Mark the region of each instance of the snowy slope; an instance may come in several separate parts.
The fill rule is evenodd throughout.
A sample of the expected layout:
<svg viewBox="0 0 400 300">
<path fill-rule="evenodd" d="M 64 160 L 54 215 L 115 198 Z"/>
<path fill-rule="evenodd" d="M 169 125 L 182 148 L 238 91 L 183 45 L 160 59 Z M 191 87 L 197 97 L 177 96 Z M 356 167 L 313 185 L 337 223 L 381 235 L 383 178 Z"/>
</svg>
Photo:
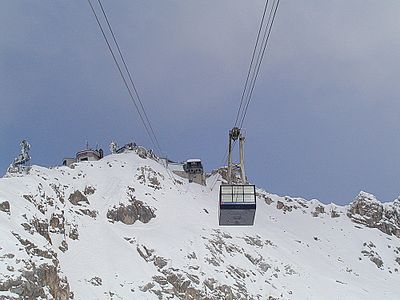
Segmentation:
<svg viewBox="0 0 400 300">
<path fill-rule="evenodd" d="M 383 205 L 371 195 L 362 192 L 351 206 L 322 205 L 319 201 L 277 196 L 258 189 L 257 209 L 255 225 L 251 227 L 218 227 L 218 184 L 212 191 L 210 187 L 217 174 L 208 178 L 208 187 L 203 187 L 172 175 L 153 157 L 142 158 L 134 152 L 105 156 L 101 161 L 78 163 L 74 168 L 60 167 L 51 169 L 34 166 L 26 176 L 0 179 L 0 299 L 116 299 L 400 299 L 400 233 L 396 232 L 400 215 L 400 201 Z M 370 215 L 371 204 L 379 213 Z"/>
</svg>

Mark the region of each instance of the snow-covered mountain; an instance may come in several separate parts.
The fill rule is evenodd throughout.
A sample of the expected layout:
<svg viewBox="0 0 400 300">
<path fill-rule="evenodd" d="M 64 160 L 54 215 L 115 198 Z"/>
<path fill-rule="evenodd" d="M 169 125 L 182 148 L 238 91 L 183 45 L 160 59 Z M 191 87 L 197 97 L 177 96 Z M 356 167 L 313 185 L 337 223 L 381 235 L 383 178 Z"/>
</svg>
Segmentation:
<svg viewBox="0 0 400 300">
<path fill-rule="evenodd" d="M 78 163 L 71 167 L 46 168 L 33 166 L 27 176 L 0 178 L 0 299 L 273 299 L 400 299 L 400 201 L 382 204 L 372 195 L 361 192 L 349 206 L 325 205 L 316 200 L 307 201 L 299 198 L 283 197 L 258 189 L 255 225 L 250 227 L 218 227 L 218 203 L 219 183 L 211 190 L 216 174 L 209 177 L 207 186 L 196 185 L 171 174 L 156 158 L 131 152 L 107 156 L 99 161 Z"/>
</svg>

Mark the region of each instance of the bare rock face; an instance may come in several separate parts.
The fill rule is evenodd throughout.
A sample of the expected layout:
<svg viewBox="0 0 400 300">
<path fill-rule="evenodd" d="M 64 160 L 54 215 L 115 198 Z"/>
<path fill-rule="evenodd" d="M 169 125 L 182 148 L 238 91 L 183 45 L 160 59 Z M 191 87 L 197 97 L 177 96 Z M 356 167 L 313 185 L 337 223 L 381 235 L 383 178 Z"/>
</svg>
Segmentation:
<svg viewBox="0 0 400 300">
<path fill-rule="evenodd" d="M 271 199 L 272 198 L 262 193 L 258 193 L 257 191 L 256 195 L 258 199 L 260 199 L 264 200 L 267 205 L 269 205 L 273 203 L 274 201 Z"/>
<path fill-rule="evenodd" d="M 51 237 L 50 239 L 49 232 L 49 226 L 47 222 L 47 221 L 35 218 L 32 220 L 32 224 L 37 232 L 41 235 L 51 244 L 52 244 Z"/>
<path fill-rule="evenodd" d="M 73 240 L 78 240 L 79 238 L 79 233 L 76 225 L 71 224 L 71 228 L 68 234 L 68 237 L 72 239 Z"/>
<path fill-rule="evenodd" d="M 367 243 L 365 243 L 363 244 L 364 250 L 361 251 L 361 252 L 364 256 L 369 258 L 371 262 L 373 262 L 376 266 L 378 268 L 382 268 L 383 264 L 384 264 L 382 259 L 378 253 L 376 251 L 376 246 L 371 242 Z"/>
<path fill-rule="evenodd" d="M 291 212 L 293 207 L 288 205 L 287 205 L 281 201 L 277 201 L 277 206 L 275 207 L 279 210 L 283 210 L 284 213 L 288 212 L 287 211 Z"/>
<path fill-rule="evenodd" d="M 131 201 L 131 203 L 127 205 L 123 204 L 120 204 L 119 207 L 114 207 L 107 212 L 107 217 L 110 222 L 121 222 L 128 225 L 134 224 L 138 220 L 144 223 L 148 223 L 151 219 L 156 217 L 153 209 L 141 201 L 135 199 Z"/>
<path fill-rule="evenodd" d="M 336 218 L 340 217 L 340 215 L 336 210 L 332 210 L 331 213 L 331 218 Z"/>
<path fill-rule="evenodd" d="M 7 201 L 0 203 L 0 211 L 2 211 L 9 214 L 10 212 L 10 205 L 8 201 Z"/>
<path fill-rule="evenodd" d="M 101 278 L 96 276 L 89 280 L 90 283 L 95 286 L 101 286 L 102 284 L 102 280 Z"/>
<path fill-rule="evenodd" d="M 154 171 L 151 167 L 147 166 L 142 166 L 137 169 L 136 179 L 142 184 L 146 184 L 150 187 L 156 189 L 154 190 L 159 190 L 162 188 L 161 181 L 165 179 L 163 175 L 161 173 Z"/>
<path fill-rule="evenodd" d="M 64 300 L 65 299 L 70 299 L 70 290 L 69 285 L 65 278 L 60 278 L 56 267 L 52 266 L 45 265 L 41 265 L 37 272 L 36 272 L 41 284 L 48 287 L 54 299 Z"/>
<path fill-rule="evenodd" d="M 143 245 L 137 245 L 137 250 L 139 254 L 146 262 L 154 264 L 158 271 L 158 274 L 152 277 L 152 281 L 140 287 L 141 292 L 150 292 L 156 295 L 161 299 L 170 299 L 174 298 L 181 299 L 204 299 L 215 300 L 224 299 L 228 300 L 241 299 L 255 299 L 249 295 L 245 287 L 238 283 L 234 286 L 229 286 L 221 283 L 212 277 L 208 278 L 203 281 L 197 275 L 178 268 L 166 268 L 168 259 L 156 255 L 154 249 L 150 249 Z M 242 279 L 246 277 L 240 268 L 229 266 L 228 274 L 234 277 L 241 276 Z"/>
<path fill-rule="evenodd" d="M 75 192 L 70 195 L 68 200 L 74 205 L 81 205 L 82 202 L 88 204 L 89 204 L 89 202 L 86 196 L 82 194 L 79 190 L 76 190 Z"/>
<path fill-rule="evenodd" d="M 86 186 L 84 192 L 85 195 L 91 195 L 95 193 L 96 189 L 94 187 L 90 186 Z"/>
<path fill-rule="evenodd" d="M 222 167 L 212 171 L 211 175 L 213 175 L 217 173 L 220 175 L 225 182 L 228 182 L 228 168 L 226 167 Z M 231 179 L 233 184 L 243 184 L 243 182 L 240 176 L 239 175 L 239 171 L 238 167 L 235 167 L 234 165 Z"/>
<path fill-rule="evenodd" d="M 400 203 L 399 198 L 392 203 L 383 204 L 376 199 L 373 195 L 364 192 L 360 192 L 356 199 L 351 203 L 347 213 L 347 216 L 353 221 L 371 228 L 376 228 L 389 235 L 394 235 L 400 239 Z"/>
<path fill-rule="evenodd" d="M 137 245 L 137 251 L 142 258 L 146 261 L 149 262 L 153 262 L 154 266 L 156 267 L 158 271 L 160 271 L 168 264 L 167 260 L 163 257 L 154 255 L 155 250 L 153 249 L 148 249 L 146 246 L 142 245 Z"/>
<path fill-rule="evenodd" d="M 53 213 L 50 218 L 49 225 L 49 229 L 48 231 L 52 233 L 56 233 L 65 234 L 65 219 L 63 213 Z"/>
<path fill-rule="evenodd" d="M 3 299 L 49 299 L 62 300 L 73 299 L 73 295 L 70 291 L 69 283 L 65 277 L 60 275 L 60 270 L 59 263 L 56 257 L 53 256 L 52 262 L 39 264 L 34 262 L 30 259 L 22 259 L 23 268 L 16 270 L 19 274 L 14 276 L 6 276 L 6 280 L 0 281 L 0 291 L 8 291 L 14 295 L 8 298 L 6 297 Z M 32 246 L 33 244 L 29 245 L 26 245 L 27 249 Z M 34 252 L 28 252 L 34 256 Z M 10 254 L 12 258 L 15 256 Z M 15 271 L 13 267 L 11 271 Z M 23 245 L 26 243 L 23 240 Z"/>
<path fill-rule="evenodd" d="M 23 272 L 21 276 L 15 279 L 11 279 L 5 282 L 0 283 L 0 290 L 7 291 L 7 290 L 17 295 L 22 299 L 32 299 L 45 298 L 46 296 L 45 290 L 49 291 L 53 299 L 60 300 L 66 300 L 70 299 L 70 290 L 69 285 L 65 278 L 60 278 L 56 267 L 50 265 L 44 264 L 37 267 L 33 265 L 31 270 Z"/>
<path fill-rule="evenodd" d="M 324 214 L 325 213 L 325 209 L 324 206 L 320 205 L 319 205 L 317 207 L 316 205 L 314 212 L 313 210 L 312 215 L 313 217 L 317 217 L 321 214 Z"/>
<path fill-rule="evenodd" d="M 350 205 L 348 213 L 348 216 L 352 218 L 355 222 L 363 223 L 369 227 L 373 227 L 381 221 L 383 216 L 383 206 L 373 195 L 361 192 L 357 197 Z"/>
</svg>

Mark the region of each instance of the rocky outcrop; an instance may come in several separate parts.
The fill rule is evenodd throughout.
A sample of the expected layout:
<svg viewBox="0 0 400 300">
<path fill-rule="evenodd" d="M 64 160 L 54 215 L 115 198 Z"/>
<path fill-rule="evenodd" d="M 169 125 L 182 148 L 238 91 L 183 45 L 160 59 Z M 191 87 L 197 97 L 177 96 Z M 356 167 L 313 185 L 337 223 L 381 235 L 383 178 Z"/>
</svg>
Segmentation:
<svg viewBox="0 0 400 300">
<path fill-rule="evenodd" d="M 48 185 L 53 189 L 53 190 L 58 200 L 63 204 L 64 204 L 64 199 L 65 197 L 64 192 L 65 186 L 62 186 L 59 184 L 52 183 Z"/>
<path fill-rule="evenodd" d="M 284 213 L 288 211 L 291 212 L 293 207 L 288 205 L 287 205 L 281 201 L 277 201 L 277 206 L 275 207 L 279 210 L 283 210 Z"/>
<path fill-rule="evenodd" d="M 259 199 L 265 200 L 263 201 L 268 205 L 269 205 L 274 202 L 271 198 L 271 197 L 268 196 L 262 193 L 260 193 L 256 192 L 256 197 Z"/>
<path fill-rule="evenodd" d="M 37 233 L 38 233 L 44 237 L 50 244 L 52 244 L 51 237 L 50 239 L 49 232 L 49 226 L 47 222 L 47 221 L 34 218 L 32 221 L 32 225 L 33 225 Z"/>
<path fill-rule="evenodd" d="M 8 201 L 3 201 L 5 202 L 0 203 L 0 211 L 7 213 L 10 213 L 10 205 Z"/>
<path fill-rule="evenodd" d="M 313 218 L 314 217 L 318 217 L 320 214 L 324 214 L 325 213 L 325 209 L 324 206 L 320 205 L 317 205 L 312 213 Z"/>
<path fill-rule="evenodd" d="M 94 286 L 101 286 L 102 284 L 102 279 L 100 277 L 96 276 L 92 278 L 88 281 Z"/>
<path fill-rule="evenodd" d="M 85 196 L 78 190 L 75 191 L 75 192 L 70 195 L 68 200 L 74 205 L 81 205 L 81 203 L 84 203 L 89 204 L 89 202 L 86 196 Z"/>
<path fill-rule="evenodd" d="M 46 213 L 45 205 L 42 204 L 39 197 L 39 200 L 37 200 L 37 197 L 32 196 L 34 195 L 26 194 L 28 195 L 23 195 L 23 198 L 28 201 L 32 203 L 43 215 Z"/>
<path fill-rule="evenodd" d="M 70 295 L 70 288 L 66 278 L 61 278 L 58 273 L 57 267 L 52 265 L 44 264 L 37 267 L 34 263 L 27 263 L 29 266 L 16 278 L 11 278 L 3 282 L 0 282 L 0 291 L 8 291 L 19 296 L 19 299 L 47 299 L 51 296 L 51 299 L 64 300 L 72 299 L 72 295 Z M 49 291 L 51 295 L 48 295 Z"/>
<path fill-rule="evenodd" d="M 347 215 L 352 221 L 366 226 L 372 228 L 376 228 L 389 235 L 394 235 L 400 239 L 400 201 L 398 199 L 391 203 L 387 203 L 383 204 L 376 199 L 373 195 L 364 192 L 360 192 L 356 199 L 350 204 Z"/>
<path fill-rule="evenodd" d="M 377 267 L 378 268 L 382 268 L 383 264 L 383 261 L 379 254 L 376 251 L 376 246 L 371 242 L 367 243 L 365 243 L 363 244 L 364 250 L 361 251 L 361 252 L 364 256 L 369 258 L 370 261 L 374 263 Z"/>
<path fill-rule="evenodd" d="M 333 209 L 331 211 L 331 218 L 336 218 L 340 217 L 340 213 L 337 211 Z"/>
<path fill-rule="evenodd" d="M 61 271 L 57 257 L 57 253 L 53 250 L 45 247 L 41 247 L 28 240 L 23 238 L 18 233 L 12 233 L 18 241 L 29 257 L 21 259 L 12 254 L 2 257 L 2 259 L 14 259 L 19 265 L 19 269 L 15 268 L 9 265 L 7 270 L 12 272 L 12 274 L 4 277 L 2 281 L 0 279 L 0 291 L 8 291 L 18 296 L 18 299 L 51 299 L 64 300 L 73 298 L 67 279 L 61 275 Z"/>
<path fill-rule="evenodd" d="M 160 299 L 183 299 L 181 300 L 198 299 L 218 300 L 221 299 L 231 300 L 238 299 L 276 299 L 274 298 L 266 298 L 259 294 L 255 295 L 250 292 L 246 283 L 248 279 L 253 276 L 257 276 L 256 271 L 263 275 L 267 272 L 271 273 L 271 276 L 278 276 L 278 272 L 284 276 L 298 274 L 287 264 L 282 270 L 267 263 L 261 255 L 255 256 L 248 253 L 242 248 L 240 248 L 231 243 L 233 237 L 227 233 L 219 230 L 213 230 L 209 240 L 208 248 L 215 259 L 215 261 L 222 262 L 226 255 L 230 257 L 238 255 L 246 257 L 255 268 L 251 270 L 228 264 L 225 272 L 225 276 L 230 278 L 234 283 L 227 283 L 211 276 L 204 277 L 205 273 L 199 272 L 200 266 L 195 264 L 199 257 L 193 252 L 188 254 L 189 259 L 194 260 L 189 268 L 172 267 L 172 260 L 157 255 L 156 250 L 148 248 L 144 245 L 137 245 L 137 252 L 146 262 L 151 263 L 156 267 L 157 274 L 152 277 L 152 281 L 140 286 L 140 291 L 155 294 Z M 257 249 L 271 245 L 271 241 L 263 241 L 260 236 L 245 236 L 244 240 L 246 244 Z M 204 240 L 209 238 L 202 237 Z M 204 261 L 208 261 L 206 257 Z"/>
<path fill-rule="evenodd" d="M 142 184 L 146 184 L 150 187 L 156 190 L 160 190 L 162 187 L 161 182 L 166 178 L 161 173 L 154 171 L 151 167 L 147 166 L 143 166 L 137 169 L 136 179 Z"/>
<path fill-rule="evenodd" d="M 230 286 L 222 284 L 212 277 L 206 278 L 203 282 L 196 274 L 192 274 L 184 270 L 177 268 L 165 268 L 168 262 L 165 258 L 155 255 L 155 250 L 146 248 L 144 245 L 138 245 L 137 250 L 141 257 L 146 261 L 153 264 L 157 268 L 158 274 L 153 276 L 152 281 L 140 287 L 140 291 L 153 293 L 161 299 L 175 298 L 184 300 L 193 299 L 207 299 L 211 300 L 224 299 L 252 299 L 245 287 L 241 288 L 239 284 L 234 286 Z M 238 271 L 240 275 L 241 270 L 230 266 L 228 273 L 232 276 L 237 276 Z"/>
<path fill-rule="evenodd" d="M 53 213 L 50 218 L 49 225 L 49 232 L 54 233 L 64 234 L 65 232 L 65 218 L 63 213 Z"/>
<path fill-rule="evenodd" d="M 148 223 L 151 219 L 156 217 L 153 209 L 141 201 L 135 199 L 131 201 L 131 203 L 127 205 L 123 204 L 120 204 L 119 207 L 114 207 L 107 212 L 107 217 L 110 222 L 121 222 L 127 225 L 131 225 L 138 221 L 144 223 Z"/>
<path fill-rule="evenodd" d="M 84 194 L 87 195 L 91 195 L 95 193 L 96 189 L 94 187 L 90 186 L 86 186 L 84 190 Z"/>
<path fill-rule="evenodd" d="M 68 237 L 72 239 L 73 240 L 78 240 L 79 238 L 79 234 L 77 226 L 73 224 L 70 224 L 71 227 L 70 228 L 68 235 Z"/>
<path fill-rule="evenodd" d="M 94 219 L 97 217 L 98 213 L 99 212 L 95 210 L 85 209 L 79 209 L 79 213 L 78 211 L 75 211 L 79 214 L 81 214 L 81 213 L 90 217 Z"/>
<path fill-rule="evenodd" d="M 164 258 L 163 257 L 154 255 L 155 250 L 153 249 L 148 249 L 146 246 L 142 245 L 137 245 L 137 251 L 139 254 L 144 260 L 148 262 L 152 262 L 157 269 L 159 271 L 164 268 L 167 264 L 167 260 Z"/>
</svg>

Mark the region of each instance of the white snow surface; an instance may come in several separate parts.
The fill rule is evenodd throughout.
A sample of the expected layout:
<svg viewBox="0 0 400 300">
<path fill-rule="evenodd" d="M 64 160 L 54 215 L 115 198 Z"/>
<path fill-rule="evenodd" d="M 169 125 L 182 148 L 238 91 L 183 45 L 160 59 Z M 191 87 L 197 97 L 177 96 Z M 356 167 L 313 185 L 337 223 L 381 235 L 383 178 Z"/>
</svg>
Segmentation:
<svg viewBox="0 0 400 300">
<path fill-rule="evenodd" d="M 258 189 L 256 218 L 254 226 L 238 227 L 218 227 L 218 205 L 219 183 L 211 190 L 216 175 L 209 177 L 207 186 L 201 186 L 174 175 L 156 160 L 141 158 L 134 152 L 106 156 L 101 161 L 77 163 L 73 170 L 67 167 L 45 168 L 34 165 L 27 176 L 0 179 L 0 202 L 9 201 L 10 213 L 0 211 L 0 282 L 19 276 L 24 269 L 24 263 L 31 261 L 40 264 L 51 260 L 31 254 L 16 237 L 15 233 L 33 243 L 40 249 L 55 251 L 59 262 L 59 274 L 66 278 L 74 299 L 191 299 L 183 287 L 181 292 L 169 279 L 161 283 L 154 279 L 174 274 L 199 293 L 197 297 L 202 299 L 400 299 L 400 239 L 353 222 L 347 216 L 347 206 L 325 205 L 316 200 L 283 197 Z M 130 225 L 119 222 L 111 222 L 106 216 L 108 211 L 121 204 L 128 205 L 132 197 L 152 208 L 156 217 L 145 223 L 138 221 Z M 26 229 L 23 225 L 37 219 L 49 223 L 54 214 L 64 214 L 65 233 L 49 232 L 51 243 L 36 231 Z M 88 203 L 73 204 L 67 199 L 76 189 L 83 193 L 86 187 L 94 187 L 94 193 L 87 193 Z M 229 286 L 232 298 L 217 293 L 218 287 Z M 383 261 L 380 267 L 371 260 L 368 253 L 372 253 Z M 68 233 L 76 229 L 79 235 L 77 239 L 72 239 Z M 167 263 L 160 267 L 155 264 L 157 256 Z M 0 290 L 0 298 L 16 294 Z M 64 240 L 68 246 L 68 250 L 61 251 L 60 246 Z M 82 209 L 94 212 L 95 216 L 82 213 Z M 94 284 L 96 278 L 102 279 L 100 284 Z M 214 282 L 213 286 L 207 285 L 207 281 Z M 174 184 L 172 176 L 180 182 Z M 321 206 L 324 212 L 316 213 Z M 332 210 L 338 215 L 332 218 Z M 144 258 L 140 253 L 147 253 Z"/>
</svg>

